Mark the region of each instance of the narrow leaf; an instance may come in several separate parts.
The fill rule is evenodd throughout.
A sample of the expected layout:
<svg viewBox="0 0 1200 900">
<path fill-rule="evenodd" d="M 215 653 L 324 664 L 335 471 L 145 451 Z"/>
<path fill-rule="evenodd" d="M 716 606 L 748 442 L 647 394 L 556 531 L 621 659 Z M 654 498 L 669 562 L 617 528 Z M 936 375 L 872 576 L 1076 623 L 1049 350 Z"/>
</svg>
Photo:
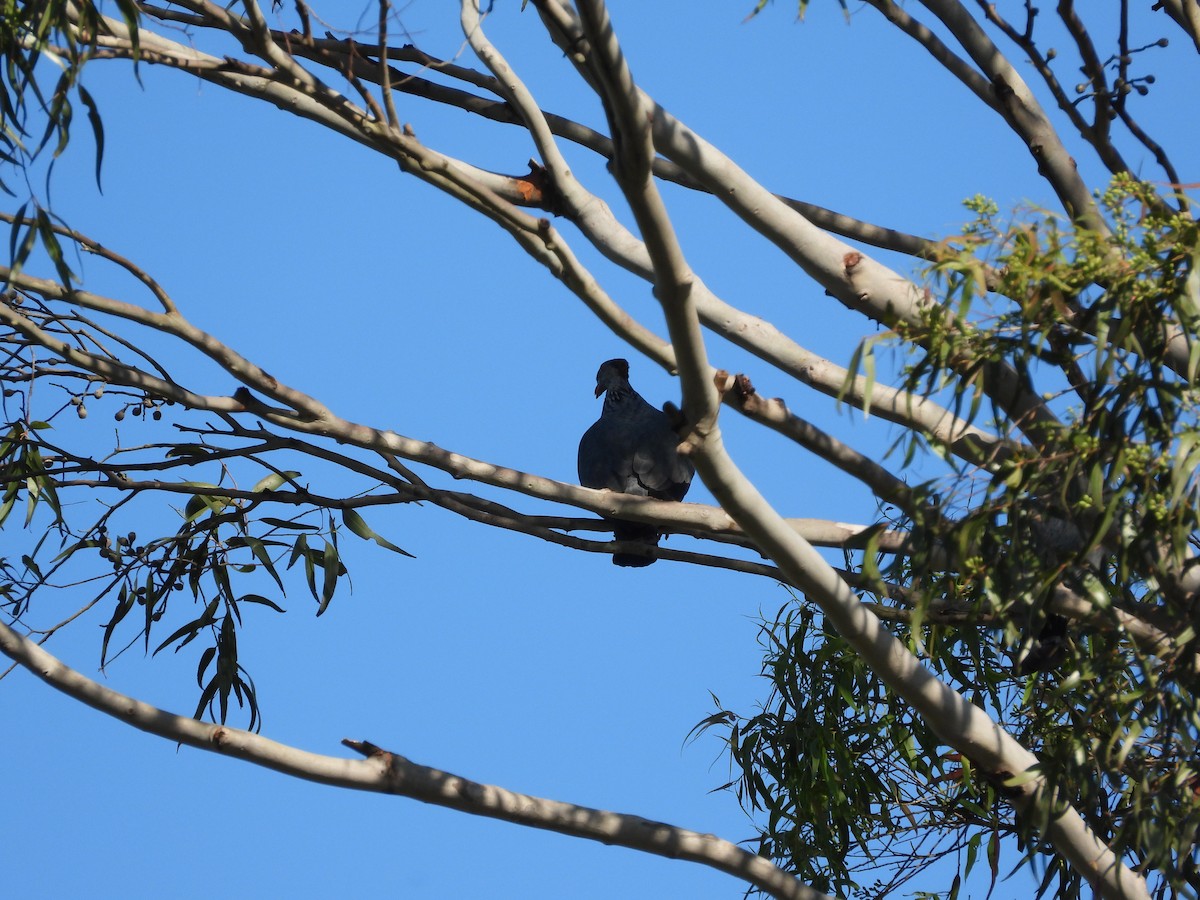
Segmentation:
<svg viewBox="0 0 1200 900">
<path fill-rule="evenodd" d="M 414 559 L 413 555 L 393 544 L 370 528 L 360 514 L 354 509 L 348 508 L 343 511 L 343 520 L 346 526 L 357 536 L 366 540 L 372 540 L 380 546 Z"/>
<path fill-rule="evenodd" d="M 92 97 L 82 84 L 78 84 L 77 89 L 81 100 L 85 106 L 96 144 L 95 178 L 98 190 L 103 193 L 101 182 L 101 173 L 104 150 L 104 133 L 102 121 L 97 107 Z"/>
</svg>

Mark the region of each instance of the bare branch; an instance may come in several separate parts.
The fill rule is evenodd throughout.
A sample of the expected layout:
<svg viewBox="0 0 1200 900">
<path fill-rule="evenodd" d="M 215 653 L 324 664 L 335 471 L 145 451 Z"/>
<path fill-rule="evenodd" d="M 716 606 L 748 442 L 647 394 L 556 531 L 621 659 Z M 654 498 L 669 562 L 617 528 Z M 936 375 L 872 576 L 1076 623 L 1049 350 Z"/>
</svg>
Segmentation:
<svg viewBox="0 0 1200 900">
<path fill-rule="evenodd" d="M 988 815 L 1011 821 L 1010 801 L 1021 824 L 997 827 L 992 834 L 1039 829 L 1036 853 L 1053 852 L 1105 897 L 1146 897 L 1142 872 L 1167 876 L 1136 856 L 1147 848 L 1116 829 L 1121 816 L 1083 789 L 1078 795 L 1045 773 L 1065 763 L 1056 747 L 1046 747 L 1041 761 L 1013 736 L 1045 737 L 1038 708 L 1026 707 L 1030 720 L 1008 732 L 990 714 L 937 678 L 893 631 L 918 642 L 917 623 L 969 624 L 994 634 L 1005 628 L 1005 645 L 1023 623 L 1084 621 L 1087 641 L 1064 639 L 1078 661 L 1090 654 L 1101 667 L 1130 661 L 1167 679 L 1195 676 L 1199 659 L 1184 630 L 1188 591 L 1200 581 L 1191 516 L 1196 487 L 1186 440 L 1178 445 L 1181 473 L 1170 469 L 1174 409 L 1166 392 L 1179 387 L 1170 375 L 1159 384 L 1162 337 L 1185 338 L 1178 324 L 1157 316 L 1121 318 L 1126 328 L 1106 331 L 1105 307 L 1092 326 L 1110 341 L 1118 367 L 1127 359 L 1145 363 L 1161 402 L 1103 421 L 1106 379 L 1092 383 L 1093 344 L 1069 326 L 1041 320 L 1035 306 L 1046 298 L 1036 284 L 1003 316 L 1000 329 L 971 333 L 950 311 L 959 283 L 952 280 L 945 308 L 924 288 L 838 239 L 831 230 L 866 240 L 873 227 L 771 193 L 639 89 L 602 0 L 533 0 L 551 37 L 601 100 L 612 138 L 544 111 L 483 28 L 482 0 L 461 0 L 461 28 L 490 75 L 388 44 L 391 0 L 379 0 L 364 27 L 378 29 L 361 43 L 315 37 L 304 0 L 296 0 L 301 31 L 271 30 L 259 0 L 244 3 L 244 16 L 211 0 L 179 0 L 178 10 L 138 5 L 146 14 L 193 29 L 213 29 L 213 37 L 233 36 L 246 52 L 236 58 L 212 56 L 141 28 L 137 39 L 119 20 L 100 24 L 70 6 L 82 30 L 61 34 L 66 53 L 86 38 L 90 58 L 140 59 L 282 108 L 392 160 L 402 169 L 497 224 L 615 334 L 682 380 L 682 412 L 668 408 L 685 451 L 718 504 L 666 502 L 591 490 L 458 453 L 378 426 L 342 418 L 323 402 L 278 380 L 188 320 L 158 283 L 130 261 L 60 225 L 25 221 L 27 254 L 47 227 L 134 276 L 154 296 L 141 306 L 0 268 L 13 289 L 0 297 L 0 374 L 16 407 L 0 474 L 0 519 L 24 493 L 31 522 L 38 503 L 48 498 L 65 554 L 38 567 L 53 551 L 38 546 L 20 567 L 0 566 L 18 594 L 66 580 L 84 584 L 113 574 L 77 579 L 74 569 L 61 569 L 76 550 L 99 550 L 126 580 L 147 548 L 109 553 L 106 522 L 130 498 L 150 492 L 223 498 L 228 504 L 198 525 L 194 515 L 177 534 L 151 542 L 170 569 L 140 592 L 158 598 L 157 590 L 182 587 L 183 554 L 170 548 L 201 534 L 217 549 L 190 570 L 194 595 L 204 563 L 223 574 L 226 559 L 217 528 L 247 528 L 248 514 L 269 503 L 334 510 L 423 500 L 467 519 L 585 552 L 610 553 L 633 548 L 606 539 L 613 518 L 642 523 L 743 551 L 696 552 L 660 546 L 656 557 L 766 577 L 790 585 L 818 605 L 823 628 L 837 629 L 892 696 L 931 729 L 921 739 L 960 751 L 996 792 L 990 794 Z M 1001 437 L 973 426 L 930 399 L 850 376 L 846 370 L 792 341 L 771 323 L 724 302 L 693 271 L 683 252 L 658 184 L 665 179 L 712 194 L 844 306 L 894 330 L 886 335 L 930 356 L 907 371 L 928 375 L 929 395 L 991 400 Z M 1031 152 L 1077 225 L 1105 225 L 1045 113 L 981 27 L 988 18 L 1024 48 L 1072 124 L 1113 171 L 1125 169 L 1108 129 L 1118 119 L 1154 153 L 1156 146 L 1131 117 L 1118 90 L 1129 76 L 1128 0 L 1121 0 L 1119 55 L 1102 62 L 1070 0 L 1061 0 L 1059 10 L 1092 83 L 1095 122 L 1069 101 L 1032 37 L 1033 0 L 1027 0 L 1025 32 L 1003 21 L 991 5 L 967 0 L 922 0 L 939 21 L 937 34 L 892 0 L 867 1 L 930 53 L 992 111 L 998 111 Z M 722 440 L 721 403 L 788 438 L 864 484 L 876 498 L 905 512 L 913 527 L 930 533 L 888 530 L 885 525 L 782 518 L 737 466 Z M 710 365 L 705 331 L 730 340 L 788 378 L 905 427 L 911 448 L 924 439 L 981 467 L 966 471 L 951 459 L 956 479 L 942 497 L 942 481 L 912 488 L 883 465 L 792 413 L 782 399 L 760 397 L 746 377 Z M 214 452 L 195 454 L 220 471 L 217 488 L 170 480 L 189 460 L 152 458 L 169 444 L 120 445 L 128 431 L 119 431 L 111 456 L 53 447 L 35 419 L 31 395 L 46 383 L 53 395 L 47 417 L 39 390 L 37 416 L 54 425 L 74 407 L 83 419 L 88 390 L 113 384 L 120 420 L 130 405 L 156 410 L 162 398 L 217 415 L 179 427 Z M 345 742 L 369 758 L 363 763 L 314 756 L 329 765 L 351 766 L 377 780 L 372 788 L 610 842 L 641 840 L 647 823 L 622 817 L 608 832 L 599 820 L 610 815 L 514 794 L 413 765 L 366 742 Z M 527 133 L 541 161 L 531 160 L 527 176 L 489 172 L 426 146 L 400 121 L 393 90 L 481 114 Z M 1129 454 L 1148 491 L 1170 483 L 1169 510 L 1190 532 L 1124 537 L 1145 524 L 1135 490 L 1111 487 L 1122 471 L 1096 463 L 1091 441 L 1076 438 L 1075 425 L 1119 428 L 1125 417 L 1162 430 L 1164 447 L 1149 462 Z M 535 210 L 563 216 L 608 261 L 650 284 L 664 311 L 670 341 L 634 320 L 582 264 L 561 232 Z M 206 396 L 200 379 L 185 385 L 121 330 L 154 329 L 157 338 L 177 338 L 241 384 L 230 396 Z M 563 138 L 603 154 L 633 215 L 633 231 L 573 174 L 558 142 Z M 647 838 L 651 852 L 685 856 L 766 884 L 777 875 L 675 829 Z M 356 489 L 308 490 L 275 456 L 300 452 L 368 482 Z M 969 267 L 964 291 L 997 274 L 911 235 L 874 236 L 907 252 Z M 145 707 L 145 724 L 168 721 L 211 750 L 245 747 L 242 733 L 177 719 Z M 66 524 L 55 488 L 75 488 L 69 502 L 81 499 L 106 508 L 94 525 Z M 1055 543 L 1044 560 L 1033 523 L 1058 522 L 1075 531 L 1076 544 Z M 243 470 L 261 466 L 282 477 L 283 489 L 242 490 Z M 497 489 L 480 495 L 441 488 L 426 467 Z M 867 552 L 856 573 L 833 568 L 817 547 Z M 1165 276 L 1175 288 L 1194 248 L 1181 239 Z M 267 742 L 241 757 L 262 761 L 297 751 Z M 462 91 L 400 71 L 399 63 L 425 67 L 420 74 L 471 87 Z M 912 558 L 895 561 L 885 583 L 874 558 L 888 552 Z M 1187 353 L 1172 344 L 1175 372 L 1192 374 Z M 988 225 L 968 234 L 966 247 L 997 237 Z M 285 546 L 268 533 L 271 558 L 283 559 Z M 344 570 L 323 564 L 327 590 Z M 793 896 L 794 882 L 782 876 L 774 891 Z M 1007 234 L 987 244 L 1008 258 Z M 1023 269 L 1018 255 L 1006 275 L 1020 283 Z M 155 603 L 145 602 L 147 646 Z M 128 698 L 108 697 L 136 719 Z M 305 554 L 309 581 L 319 560 Z M 1186 27 L 1182 6 L 1167 13 Z M 1115 276 L 1111 300 L 1124 304 Z M 1143 221 L 1156 228 L 1156 204 Z M 1195 294 L 1195 268 L 1183 300 Z M 1059 258 L 1045 270 L 1053 285 Z M 1087 414 L 1074 412 L 1072 389 Z M 587 510 L 605 519 L 591 519 L 575 510 Z"/>
<path fill-rule="evenodd" d="M 460 108 L 490 120 L 506 124 L 524 124 L 524 119 L 514 113 L 512 106 L 382 66 L 383 59 L 413 63 L 503 96 L 500 80 L 432 56 L 412 46 L 386 48 L 381 56 L 376 48 L 378 63 L 373 67 L 369 60 L 371 49 L 333 38 L 315 39 L 297 34 L 272 31 L 275 43 L 286 42 L 293 54 L 394 90 Z M 937 247 L 936 241 L 878 225 L 801 200 L 778 195 L 780 200 L 820 227 L 866 244 L 924 259 L 932 257 Z M 613 156 L 612 142 L 608 137 L 566 117 L 543 111 L 541 115 L 552 133 L 594 151 L 611 160 Z M 656 157 L 652 164 L 656 176 L 694 190 L 707 191 L 706 187 L 670 160 Z M 514 191 L 509 201 L 549 208 L 544 198 Z M 158 18 L 179 21 L 182 14 L 143 6 Z M 218 29 L 217 23 L 198 17 L 183 17 L 189 24 Z"/>
<path fill-rule="evenodd" d="M 938 679 L 860 603 L 849 587 L 809 544 L 797 536 L 737 468 L 723 447 L 710 388 L 696 384 L 707 372 L 695 309 L 689 302 L 690 272 L 679 250 L 650 173 L 651 143 L 650 107 L 636 87 L 617 42 L 603 0 L 579 0 L 582 34 L 592 51 L 583 56 L 608 116 L 618 154 L 614 172 L 640 224 L 655 266 L 657 291 L 669 320 L 676 352 L 682 354 L 686 344 L 695 343 L 681 365 L 686 429 L 685 444 L 700 476 L 718 501 L 792 581 L 820 606 L 841 634 L 889 686 L 908 701 L 940 737 L 997 780 L 1005 781 L 1038 765 L 1037 759 L 985 713 Z M 1068 804 L 1045 826 L 1045 835 L 1091 884 L 1107 897 L 1149 897 L 1144 880 L 1126 867 Z M 1029 816 L 1049 788 L 1042 777 L 1034 777 L 1013 786 L 1012 799 L 1018 810 Z"/>
<path fill-rule="evenodd" d="M 912 282 L 813 225 L 777 199 L 726 156 L 642 92 L 642 98 L 649 108 L 654 147 L 681 165 L 750 226 L 772 242 L 828 292 L 851 309 L 889 327 L 898 322 L 919 326 L 931 299 Z M 1054 425 L 1057 421 L 1043 400 L 1008 365 L 987 363 L 982 390 L 1004 408 L 1028 435 L 1031 429 Z M 560 0 L 538 0 L 537 7 L 553 39 L 566 53 L 593 85 L 596 77 L 589 67 L 592 48 L 573 11 Z M 965 366 L 970 360 L 962 359 L 957 364 Z"/>
<path fill-rule="evenodd" d="M 1153 8 L 1163 10 L 1191 39 L 1195 45 L 1198 53 L 1200 50 L 1200 5 L 1194 0 L 1159 0 Z"/>
<path fill-rule="evenodd" d="M 1111 172 L 1129 171 L 1127 164 L 1109 137 L 1107 109 L 1098 109 L 1094 125 L 1087 122 L 1058 80 L 1051 67 L 1049 58 L 1043 53 L 1033 37 L 1031 16 L 1024 31 L 1020 31 L 1000 15 L 995 5 L 984 0 L 976 0 L 983 14 L 991 21 L 1025 53 L 1053 96 L 1058 107 L 1067 117 L 1080 135 L 1091 145 Z M 1099 91 L 1100 96 L 1106 96 L 1105 92 Z"/>
<path fill-rule="evenodd" d="M 286 775 L 331 786 L 402 796 L 469 813 L 629 848 L 665 857 L 701 863 L 739 878 L 775 897 L 791 900 L 821 900 L 826 897 L 784 873 L 763 858 L 719 838 L 626 814 L 614 813 L 517 793 L 495 786 L 478 783 L 415 763 L 364 742 L 343 741 L 368 759 L 356 760 L 315 754 L 244 731 L 176 715 L 110 689 L 82 675 L 0 622 L 0 650 L 58 691 L 142 731 L 176 742 L 272 769 Z"/>
<path fill-rule="evenodd" d="M 986 106 L 996 112 L 1000 112 L 991 84 L 974 68 L 950 49 L 926 26 L 912 17 L 908 12 L 892 0 L 865 0 L 868 4 L 877 10 L 894 25 L 925 48 L 936 61 L 949 71 L 961 82 Z"/>
<path fill-rule="evenodd" d="M 1038 165 L 1038 170 L 1052 186 L 1070 217 L 1100 234 L 1107 233 L 1107 226 L 1097 208 L 1072 159 L 1027 84 L 958 0 L 922 0 L 923 4 L 941 20 L 991 83 L 999 108 L 1009 125 L 1023 141 Z"/>
<path fill-rule="evenodd" d="M 408 171 L 444 190 L 501 224 L 525 250 L 570 287 L 613 331 L 668 369 L 676 368 L 666 344 L 613 303 L 575 258 L 562 236 L 542 220 L 529 218 L 485 184 L 489 175 L 421 146 L 409 137 L 392 133 L 377 135 L 387 140 L 383 147 L 369 136 L 378 134 L 378 124 L 360 111 L 354 130 L 348 127 L 346 118 L 309 104 L 304 94 L 286 96 L 291 89 L 261 76 L 229 70 L 229 64 L 149 34 L 142 40 L 142 59 L 180 68 L 234 90 L 260 97 L 343 133 L 394 158 Z M 918 427 L 960 456 L 977 463 L 989 458 L 997 444 L 996 436 L 962 422 L 935 402 L 879 384 L 870 387 L 862 375 L 849 380 L 846 369 L 799 346 L 768 323 L 743 313 L 718 299 L 693 275 L 693 293 L 706 325 L 825 394 L 865 408 L 887 420 Z M 589 217 L 575 219 L 591 240 L 613 260 L 646 278 L 650 262 L 639 242 L 621 229 L 600 201 L 588 205 Z M 511 188 L 511 197 L 521 197 L 525 189 L 511 176 L 491 176 Z M 132 55 L 132 43 L 103 39 L 105 46 Z M 376 71 L 362 60 L 365 78 L 379 77 Z M 864 258 L 854 253 L 859 270 Z"/>
</svg>

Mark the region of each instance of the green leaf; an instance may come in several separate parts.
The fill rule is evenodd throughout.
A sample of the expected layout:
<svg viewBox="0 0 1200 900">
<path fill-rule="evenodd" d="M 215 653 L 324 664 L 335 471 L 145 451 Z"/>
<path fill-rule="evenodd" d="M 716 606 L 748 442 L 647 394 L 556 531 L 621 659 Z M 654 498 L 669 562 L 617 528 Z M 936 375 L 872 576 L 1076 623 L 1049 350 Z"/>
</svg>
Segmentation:
<svg viewBox="0 0 1200 900">
<path fill-rule="evenodd" d="M 77 89 L 81 100 L 86 108 L 88 117 L 96 144 L 95 178 L 98 190 L 103 193 L 101 182 L 101 173 L 104 150 L 104 137 L 103 124 L 97 107 L 89 92 L 81 84 L 77 84 Z"/>
<path fill-rule="evenodd" d="M 983 833 L 981 832 L 975 832 L 968 841 L 966 847 L 966 858 L 963 870 L 963 874 L 968 876 L 975 864 Z"/>
<path fill-rule="evenodd" d="M 273 527 L 288 530 L 317 531 L 320 527 L 303 523 L 270 517 L 263 517 L 260 521 Z"/>
<path fill-rule="evenodd" d="M 991 877 L 988 894 L 985 900 L 989 899 L 998 881 L 999 873 L 1000 845 L 999 833 L 993 832 L 989 839 L 987 851 L 989 866 Z"/>
<path fill-rule="evenodd" d="M 33 573 L 40 582 L 44 577 L 36 563 L 29 555 L 23 555 L 21 558 L 23 563 L 29 571 Z"/>
<path fill-rule="evenodd" d="M 25 479 L 26 491 L 27 511 L 24 525 L 27 529 L 34 516 L 40 493 L 39 485 L 39 481 L 31 477 Z"/>
<path fill-rule="evenodd" d="M 267 606 L 280 613 L 285 613 L 284 609 L 273 601 L 259 594 L 246 594 L 238 598 L 238 602 L 248 602 Z"/>
<path fill-rule="evenodd" d="M 226 499 L 198 493 L 193 495 L 185 505 L 184 514 L 185 524 L 194 521 L 207 510 L 217 515 L 231 504 Z M 202 482 L 182 482 L 183 487 L 219 489 L 216 485 Z"/>
<path fill-rule="evenodd" d="M 212 448 L 199 444 L 190 443 L 188 444 L 177 444 L 168 449 L 165 454 L 166 458 L 181 457 L 189 457 L 206 458 L 212 455 L 216 451 Z"/>
<path fill-rule="evenodd" d="M 0 504 L 0 527 L 6 521 L 16 500 L 17 494 L 14 492 Z"/>
<path fill-rule="evenodd" d="M 1010 776 L 1003 781 L 1004 787 L 1017 787 L 1038 779 L 1042 777 L 1042 773 L 1036 764 L 1023 771 Z"/>
<path fill-rule="evenodd" d="M 48 212 L 39 206 L 36 214 L 37 228 L 44 248 L 54 265 L 62 285 L 68 289 L 78 279 L 67 265 L 65 255 L 54 230 Z"/>
<path fill-rule="evenodd" d="M 1129 730 L 1121 742 L 1121 747 L 1115 760 L 1115 767 L 1118 769 L 1123 768 L 1130 752 L 1132 751 L 1145 728 L 1141 722 L 1134 721 L 1130 723 Z"/>
<path fill-rule="evenodd" d="M 303 559 L 307 584 L 314 598 L 320 603 L 320 597 L 317 592 L 315 580 L 315 565 L 313 561 L 313 552 L 308 546 L 305 534 L 300 534 L 295 542 L 289 559 L 288 568 L 292 567 L 298 559 Z"/>
<path fill-rule="evenodd" d="M 152 655 L 156 655 L 163 649 L 177 640 L 186 637 L 176 649 L 176 653 L 193 640 L 203 628 L 212 625 L 215 621 L 215 614 L 220 601 L 220 597 L 214 597 L 207 606 L 200 616 L 180 627 L 155 648 Z"/>
<path fill-rule="evenodd" d="M 205 649 L 200 658 L 197 670 L 197 685 L 203 687 L 203 680 L 205 672 L 216 654 L 217 649 L 214 645 Z"/>
<path fill-rule="evenodd" d="M 26 213 L 29 203 L 25 202 L 18 210 L 10 227 L 9 244 L 9 254 L 11 270 L 10 280 L 22 271 L 25 263 L 35 244 L 36 234 L 34 228 L 25 218 Z M 22 239 L 22 230 L 25 231 Z"/>
<path fill-rule="evenodd" d="M 107 648 L 113 632 L 117 626 L 133 608 L 136 598 L 134 593 L 128 590 L 127 585 L 122 584 L 118 597 L 118 602 L 113 614 L 106 626 L 102 640 L 101 661 L 101 669 L 105 664 L 107 657 Z"/>
<path fill-rule="evenodd" d="M 366 540 L 372 540 L 380 546 L 414 559 L 413 555 L 393 544 L 371 529 L 359 513 L 351 508 L 346 508 L 342 513 L 344 524 L 357 536 Z"/>
<path fill-rule="evenodd" d="M 340 564 L 336 547 L 330 542 L 326 540 L 323 558 L 323 566 L 324 574 L 322 591 L 317 616 L 323 615 L 334 595 Z"/>
<path fill-rule="evenodd" d="M 226 566 L 217 562 L 211 569 L 211 575 L 221 595 L 229 600 L 233 600 L 233 593 Z"/>
<path fill-rule="evenodd" d="M 247 534 L 243 539 L 246 545 L 250 547 L 255 557 L 273 578 L 282 593 L 286 593 L 281 579 L 263 541 L 256 537 Z"/>
<path fill-rule="evenodd" d="M 116 0 L 116 5 L 129 32 L 129 36 L 132 47 L 135 66 L 140 58 L 140 34 L 139 27 L 140 11 L 134 0 Z"/>
<path fill-rule="evenodd" d="M 219 686 L 218 680 L 215 676 L 203 690 L 193 717 L 198 720 L 201 718 L 202 714 L 210 705 L 214 697 Z M 208 648 L 214 652 L 216 648 Z"/>
<path fill-rule="evenodd" d="M 251 491 L 256 492 L 272 491 L 277 489 L 282 485 L 301 476 L 301 473 L 296 471 L 288 471 L 279 473 L 272 473 L 259 480 L 252 488 Z"/>
<path fill-rule="evenodd" d="M 208 508 L 207 504 L 202 496 L 198 495 L 193 495 L 187 502 L 184 509 L 184 519 L 185 523 L 189 523 L 193 521 Z"/>
</svg>

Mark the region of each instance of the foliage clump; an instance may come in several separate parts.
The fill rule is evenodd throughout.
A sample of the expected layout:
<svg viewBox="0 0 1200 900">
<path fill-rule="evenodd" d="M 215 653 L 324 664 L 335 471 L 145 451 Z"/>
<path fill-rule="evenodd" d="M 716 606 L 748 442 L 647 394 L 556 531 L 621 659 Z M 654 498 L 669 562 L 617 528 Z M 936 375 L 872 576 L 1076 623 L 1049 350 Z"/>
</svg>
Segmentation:
<svg viewBox="0 0 1200 900">
<path fill-rule="evenodd" d="M 1200 647 L 1195 630 L 1200 590 L 1200 430 L 1196 373 L 1200 359 L 1200 228 L 1184 209 L 1173 208 L 1148 185 L 1120 176 L 1098 197 L 1110 230 L 1098 234 L 1037 212 L 1003 225 L 992 202 L 977 197 L 967 205 L 977 215 L 958 238 L 944 242 L 929 271 L 929 301 L 917 321 L 899 322 L 863 354 L 896 342 L 913 354 L 903 374 L 908 389 L 937 398 L 1002 438 L 992 449 L 920 488 L 923 504 L 894 515 L 893 525 L 911 533 L 906 555 L 863 554 L 853 561 L 873 586 L 861 595 L 942 677 L 987 711 L 1042 759 L 1042 774 L 1134 868 L 1159 872 L 1158 896 L 1193 896 L 1200 883 L 1195 847 L 1200 821 Z M 758 714 L 747 718 L 725 711 L 707 724 L 723 723 L 739 776 L 732 784 L 746 808 L 767 810 L 759 850 L 821 889 L 881 896 L 937 858 L 957 853 L 964 874 L 985 854 L 997 878 L 998 840 L 1014 832 L 1026 853 L 1044 862 L 1041 894 L 1081 896 L 1081 880 L 1024 826 L 1014 826 L 1002 779 L 978 771 L 938 740 L 803 602 L 796 602 L 763 627 L 772 695 Z M 867 884 L 863 874 L 893 858 L 906 860 L 886 883 Z M 907 455 L 938 446 L 930 435 L 910 435 Z"/>
</svg>

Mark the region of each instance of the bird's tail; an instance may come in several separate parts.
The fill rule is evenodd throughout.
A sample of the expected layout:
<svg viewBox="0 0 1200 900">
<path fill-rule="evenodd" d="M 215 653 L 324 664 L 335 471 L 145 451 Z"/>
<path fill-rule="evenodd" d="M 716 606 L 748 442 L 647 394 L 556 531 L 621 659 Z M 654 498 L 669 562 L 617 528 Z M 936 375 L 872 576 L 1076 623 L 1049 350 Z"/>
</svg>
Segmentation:
<svg viewBox="0 0 1200 900">
<path fill-rule="evenodd" d="M 639 523 L 627 522 L 614 522 L 614 539 L 618 541 L 628 541 L 642 544 L 649 548 L 658 547 L 660 533 L 656 527 Z M 613 564 L 624 567 L 642 567 L 650 565 L 656 561 L 654 556 L 635 553 L 619 552 L 614 554 L 612 560 Z"/>
</svg>

